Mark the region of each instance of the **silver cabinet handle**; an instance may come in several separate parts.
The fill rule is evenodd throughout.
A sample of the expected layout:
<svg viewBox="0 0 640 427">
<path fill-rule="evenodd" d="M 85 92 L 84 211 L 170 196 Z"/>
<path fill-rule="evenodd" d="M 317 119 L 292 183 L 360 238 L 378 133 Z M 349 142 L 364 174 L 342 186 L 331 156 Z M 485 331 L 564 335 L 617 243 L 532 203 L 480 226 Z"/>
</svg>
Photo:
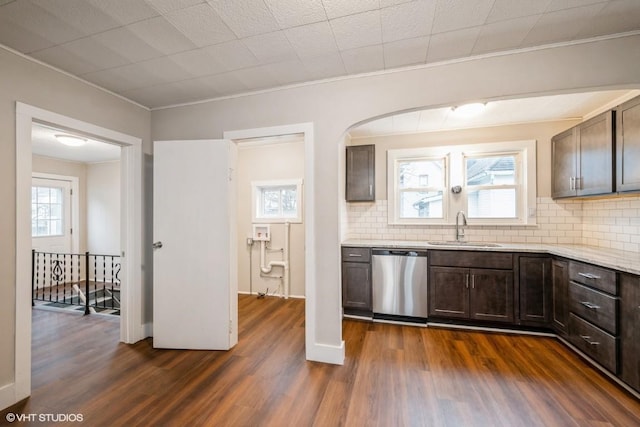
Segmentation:
<svg viewBox="0 0 640 427">
<path fill-rule="evenodd" d="M 578 190 L 582 189 L 583 185 L 583 177 L 576 177 L 576 189 Z"/>
<path fill-rule="evenodd" d="M 373 185 L 369 185 L 369 196 L 372 196 L 373 194 Z"/>
<path fill-rule="evenodd" d="M 362 257 L 362 255 L 360 254 L 348 254 L 348 257 Z"/>
<path fill-rule="evenodd" d="M 574 186 L 574 177 L 570 177 L 569 179 L 570 183 L 570 190 L 574 190 L 575 189 Z"/>
<path fill-rule="evenodd" d="M 154 242 L 152 246 L 154 250 L 155 249 L 159 249 L 163 247 L 163 243 L 160 241 L 156 241 L 158 242 Z"/>
<path fill-rule="evenodd" d="M 473 273 L 471 276 L 471 285 L 472 289 L 475 289 L 475 276 Z"/>
<path fill-rule="evenodd" d="M 466 289 L 469 289 L 469 274 L 466 274 L 465 277 L 465 283 Z"/>
<path fill-rule="evenodd" d="M 599 345 L 600 343 L 596 341 L 591 341 L 591 337 L 587 335 L 580 335 L 580 337 L 590 345 L 595 346 Z"/>
<path fill-rule="evenodd" d="M 580 301 L 580 305 L 581 304 L 590 309 L 592 309 L 596 310 L 600 308 L 600 306 L 594 304 L 586 301 Z"/>
<path fill-rule="evenodd" d="M 595 275 L 591 273 L 585 273 L 579 272 L 578 275 L 585 278 L 594 280 L 602 278 L 599 276 Z"/>
</svg>

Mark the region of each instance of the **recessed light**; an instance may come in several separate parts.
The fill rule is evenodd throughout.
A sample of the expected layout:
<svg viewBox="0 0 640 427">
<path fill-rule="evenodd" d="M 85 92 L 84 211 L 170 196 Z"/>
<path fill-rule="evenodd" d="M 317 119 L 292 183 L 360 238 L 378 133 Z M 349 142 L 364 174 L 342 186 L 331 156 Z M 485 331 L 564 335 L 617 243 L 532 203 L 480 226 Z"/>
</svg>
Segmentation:
<svg viewBox="0 0 640 427">
<path fill-rule="evenodd" d="M 486 108 L 486 103 L 470 103 L 459 106 L 452 107 L 452 112 L 459 116 L 466 117 L 471 117 L 476 115 L 482 112 Z"/>
<path fill-rule="evenodd" d="M 77 147 L 85 145 L 87 143 L 87 139 L 80 137 L 72 135 L 68 135 L 56 134 L 55 137 L 59 142 L 63 144 L 68 146 Z"/>
</svg>

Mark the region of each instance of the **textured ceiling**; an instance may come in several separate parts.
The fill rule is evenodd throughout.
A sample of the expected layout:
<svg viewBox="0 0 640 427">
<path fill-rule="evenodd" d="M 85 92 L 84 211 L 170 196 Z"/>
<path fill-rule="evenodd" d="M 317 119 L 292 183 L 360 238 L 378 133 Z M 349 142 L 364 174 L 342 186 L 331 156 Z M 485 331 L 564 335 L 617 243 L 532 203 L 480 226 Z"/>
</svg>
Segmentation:
<svg viewBox="0 0 640 427">
<path fill-rule="evenodd" d="M 101 86 L 151 108 L 249 92 L 315 80 L 435 62 L 480 54 L 640 30 L 640 0 L 226 0 L 0 0 L 0 43 Z"/>
</svg>

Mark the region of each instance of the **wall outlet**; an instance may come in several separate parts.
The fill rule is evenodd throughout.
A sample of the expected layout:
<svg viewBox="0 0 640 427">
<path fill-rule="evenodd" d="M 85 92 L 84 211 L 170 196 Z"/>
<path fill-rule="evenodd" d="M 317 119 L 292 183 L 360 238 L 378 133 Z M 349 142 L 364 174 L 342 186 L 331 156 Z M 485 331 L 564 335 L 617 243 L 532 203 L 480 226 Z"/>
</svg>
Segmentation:
<svg viewBox="0 0 640 427">
<path fill-rule="evenodd" d="M 246 240 L 246 242 L 248 246 L 252 246 L 254 242 L 254 241 L 252 237 L 248 237 Z"/>
</svg>

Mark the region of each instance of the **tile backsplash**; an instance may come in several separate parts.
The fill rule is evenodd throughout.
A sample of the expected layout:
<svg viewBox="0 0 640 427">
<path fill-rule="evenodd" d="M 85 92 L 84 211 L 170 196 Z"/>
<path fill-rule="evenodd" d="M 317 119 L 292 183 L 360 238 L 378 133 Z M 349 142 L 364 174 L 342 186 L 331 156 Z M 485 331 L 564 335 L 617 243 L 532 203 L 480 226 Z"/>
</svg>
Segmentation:
<svg viewBox="0 0 640 427">
<path fill-rule="evenodd" d="M 466 240 L 503 243 L 582 244 L 592 246 L 640 252 L 640 196 L 590 200 L 553 200 L 547 197 L 537 198 L 537 226 L 470 226 L 465 229 Z M 438 226 L 393 225 L 387 224 L 387 200 L 378 200 L 371 203 L 347 203 L 343 216 L 344 237 L 348 239 L 368 239 L 438 241 L 453 240 L 455 236 L 455 226 Z"/>
</svg>

